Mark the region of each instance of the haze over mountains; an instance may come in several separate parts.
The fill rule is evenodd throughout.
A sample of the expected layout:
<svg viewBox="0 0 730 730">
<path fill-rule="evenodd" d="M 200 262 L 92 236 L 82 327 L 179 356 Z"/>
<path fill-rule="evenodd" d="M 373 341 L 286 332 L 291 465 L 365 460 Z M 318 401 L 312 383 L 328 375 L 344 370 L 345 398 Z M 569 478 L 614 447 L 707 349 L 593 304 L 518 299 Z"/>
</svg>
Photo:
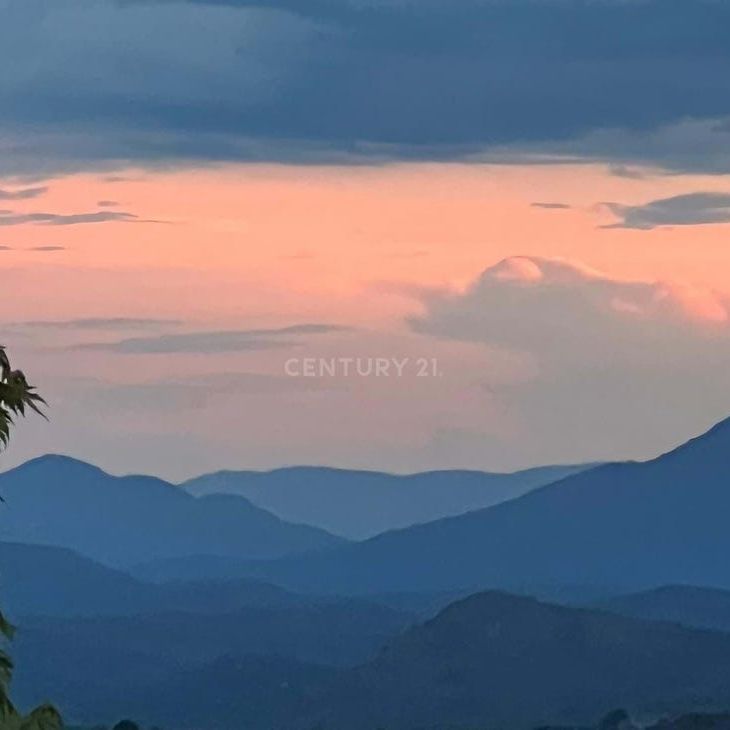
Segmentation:
<svg viewBox="0 0 730 730">
<path fill-rule="evenodd" d="M 558 606 L 491 591 L 455 602 L 430 621 L 404 630 L 397 615 L 354 621 L 340 608 L 310 608 L 268 613 L 250 609 L 211 623 L 186 614 L 79 622 L 32 621 L 18 649 L 23 665 L 34 669 L 20 674 L 17 688 L 25 702 L 34 702 L 52 690 L 74 717 L 87 721 L 107 721 L 126 711 L 147 724 L 186 729 L 209 727 L 221 730 L 330 728 L 533 727 L 538 717 L 548 724 L 593 724 L 612 707 L 628 705 L 634 712 L 658 716 L 691 708 L 722 706 L 730 702 L 730 634 L 695 630 L 675 625 L 627 618 L 601 611 Z M 330 651 L 347 651 L 353 639 L 360 642 L 349 666 L 321 660 Z M 372 658 L 356 661 L 378 641 L 377 634 L 366 638 L 368 629 L 392 631 L 393 635 Z M 57 679 L 57 666 L 71 663 L 80 669 Z M 226 653 L 213 658 L 224 642 L 229 637 Z M 100 651 L 110 660 L 108 668 L 99 663 Z M 47 661 L 38 666 L 37 655 L 46 655 Z"/>
<path fill-rule="evenodd" d="M 147 583 L 119 570 L 104 566 L 65 548 L 9 543 L 0 543 L 0 588 L 3 611 L 12 617 L 42 616 L 68 618 L 130 615 L 182 610 L 198 613 L 212 613 L 230 611 L 245 606 L 280 607 L 313 603 L 312 599 L 299 596 L 276 586 L 252 580 L 213 581 L 179 581 L 163 584 Z"/>
<path fill-rule="evenodd" d="M 543 588 L 579 586 L 606 595 L 640 590 L 668 584 L 689 584 L 730 588 L 730 573 L 716 557 L 730 550 L 730 534 L 724 522 L 730 506 L 730 423 L 727 419 L 703 435 L 652 461 L 607 464 L 581 471 L 492 507 L 388 532 L 355 544 L 315 527 L 287 522 L 236 494 L 195 497 L 164 481 L 141 476 L 113 477 L 90 465 L 64 457 L 43 457 L 0 475 L 0 493 L 5 499 L 3 532 L 5 541 L 67 547 L 104 564 L 134 570 L 139 576 L 156 580 L 252 577 L 298 591 L 347 594 L 459 592 L 494 587 L 545 594 Z M 461 479 L 480 480 L 474 473 L 457 472 L 451 481 L 448 472 L 398 478 L 417 482 L 405 490 L 418 494 L 417 479 L 436 480 L 444 496 Z M 290 483 L 300 470 L 287 470 L 282 491 L 308 493 L 301 482 Z M 379 482 L 383 475 L 354 473 L 352 479 Z M 311 494 L 331 494 L 337 486 L 311 487 Z M 311 498 L 310 504 L 328 510 L 328 499 Z M 350 473 L 334 471 L 338 485 Z"/>
<path fill-rule="evenodd" d="M 243 471 L 221 471 L 187 481 L 181 486 L 196 496 L 220 493 L 238 494 L 285 520 L 315 525 L 335 534 L 359 541 L 386 531 L 484 508 L 519 496 L 533 489 L 586 469 L 591 465 L 541 467 L 507 474 L 459 470 L 437 471 L 406 475 L 398 475 L 372 471 L 357 471 L 316 467 L 292 467 L 265 472 Z"/>
<path fill-rule="evenodd" d="M 21 628 L 14 653 L 19 665 L 15 692 L 28 707 L 52 696 L 74 723 L 112 723 L 124 715 L 165 728 L 217 730 L 388 729 L 502 727 L 513 730 L 550 723 L 591 725 L 616 705 L 650 715 L 730 707 L 730 571 L 722 557 L 730 551 L 727 516 L 730 505 L 730 421 L 650 462 L 609 464 L 577 472 L 498 505 L 385 533 L 361 542 L 349 542 L 320 528 L 286 521 L 239 495 L 192 496 L 179 487 L 149 477 L 115 477 L 67 457 L 44 457 L 0 476 L 4 534 L 0 549 L 2 605 Z M 435 478 L 447 506 L 450 484 L 482 483 L 476 475 L 457 471 L 453 483 L 446 473 Z M 348 472 L 334 472 L 334 484 L 306 487 L 325 502 Z M 355 474 L 354 479 L 376 479 L 370 507 L 383 499 L 377 476 Z M 304 489 L 289 473 L 279 494 Z M 393 488 L 418 493 L 418 481 L 405 488 L 396 476 Z M 344 496 L 327 517 L 343 515 Z"/>
<path fill-rule="evenodd" d="M 278 607 L 246 606 L 213 615 L 200 614 L 184 610 L 125 616 L 67 619 L 35 617 L 23 619 L 23 630 L 14 645 L 14 653 L 19 669 L 14 683 L 18 699 L 29 706 L 53 696 L 69 716 L 89 723 L 114 720 L 114 710 L 142 715 L 148 710 L 135 701 L 133 693 L 142 694 L 165 685 L 170 678 L 201 670 L 225 657 L 240 658 L 255 656 L 285 657 L 289 661 L 341 668 L 369 661 L 383 643 L 403 630 L 412 620 L 410 616 L 382 606 L 360 602 L 341 602 L 326 604 L 304 604 Z M 178 689 L 174 700 L 188 712 L 197 702 L 194 692 L 186 696 Z M 208 707 L 211 721 L 217 725 L 221 710 Z M 66 667 L 63 677 L 59 677 L 59 666 Z"/>
<path fill-rule="evenodd" d="M 3 536 L 6 541 L 67 547 L 106 564 L 128 568 L 136 564 L 174 568 L 176 560 L 214 563 L 216 559 L 235 567 L 235 560 L 262 560 L 331 547 L 346 542 L 321 526 L 328 523 L 341 535 L 373 534 L 396 524 L 412 524 L 502 501 L 559 477 L 586 467 L 545 467 L 512 474 L 449 471 L 400 476 L 379 473 L 303 467 L 266 472 L 223 472 L 201 477 L 180 487 L 156 478 L 137 475 L 115 477 L 92 465 L 65 456 L 47 455 L 0 474 L 0 494 L 6 501 L 3 518 Z M 190 573 L 205 576 L 205 568 Z"/>
<path fill-rule="evenodd" d="M 541 716 L 546 723 L 584 723 L 597 720 L 597 708 L 628 704 L 637 711 L 670 711 L 697 701 L 697 693 L 716 703 L 730 702 L 730 635 L 690 630 L 673 625 L 628 619 L 601 612 L 545 604 L 529 598 L 491 592 L 473 595 L 444 609 L 435 619 L 412 628 L 388 644 L 374 661 L 357 670 L 326 704 L 326 724 L 331 727 L 397 727 L 402 726 L 525 727 Z"/>
<path fill-rule="evenodd" d="M 345 545 L 317 555 L 293 557 L 258 567 L 253 574 L 298 590 L 369 593 L 389 591 L 429 591 L 487 587 L 533 590 L 537 587 L 567 585 L 608 586 L 613 593 L 676 583 L 730 587 L 730 571 L 721 556 L 730 552 L 730 532 L 727 528 L 727 515 L 730 511 L 730 420 L 725 420 L 709 432 L 650 462 L 609 464 L 590 469 L 491 508 L 379 535 L 365 542 Z"/>
<path fill-rule="evenodd" d="M 730 632 L 730 591 L 721 589 L 684 585 L 668 585 L 633 594 L 616 596 L 599 604 L 601 608 L 612 612 L 647 620 L 672 622 L 686 626 Z"/>
<path fill-rule="evenodd" d="M 2 509 L 3 539 L 7 541 L 67 547 L 108 565 L 125 566 L 148 561 L 202 554 L 236 557 L 242 559 L 264 559 L 333 546 L 343 540 L 315 527 L 288 523 L 257 507 L 241 496 L 215 495 L 197 499 L 170 483 L 148 476 L 112 476 L 95 467 L 68 457 L 50 455 L 36 459 L 0 475 L 0 494 L 6 502 Z"/>
</svg>

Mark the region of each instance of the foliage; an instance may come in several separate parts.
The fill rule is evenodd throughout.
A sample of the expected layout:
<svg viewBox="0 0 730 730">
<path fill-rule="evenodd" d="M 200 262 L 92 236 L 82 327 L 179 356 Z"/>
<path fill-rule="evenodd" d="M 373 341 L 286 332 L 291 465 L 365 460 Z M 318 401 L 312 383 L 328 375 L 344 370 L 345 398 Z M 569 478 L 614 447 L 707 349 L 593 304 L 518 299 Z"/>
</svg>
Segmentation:
<svg viewBox="0 0 730 730">
<path fill-rule="evenodd" d="M 10 430 L 13 423 L 13 417 L 19 414 L 24 416 L 28 408 L 45 417 L 38 405 L 46 403 L 39 394 L 35 393 L 35 388 L 29 385 L 25 376 L 21 370 L 13 370 L 10 363 L 4 347 L 0 345 L 0 448 L 7 446 L 10 436 Z"/>
<path fill-rule="evenodd" d="M 49 705 L 44 705 L 36 709 L 26 716 L 22 716 L 13 709 L 0 718 L 0 730 L 59 730 L 62 726 L 62 720 L 57 710 Z"/>
<path fill-rule="evenodd" d="M 4 347 L 0 346 L 0 448 L 5 447 L 9 440 L 13 419 L 17 415 L 25 416 L 27 408 L 43 416 L 38 404 L 46 404 L 43 399 L 27 381 L 22 371 L 12 369 Z M 4 649 L 0 647 L 0 730 L 56 730 L 62 726 L 61 718 L 56 710 L 48 705 L 41 706 L 26 716 L 21 716 L 11 702 L 8 691 L 13 669 L 12 660 Z M 13 637 L 14 629 L 4 615 L 0 612 L 0 638 L 5 643 Z"/>
</svg>

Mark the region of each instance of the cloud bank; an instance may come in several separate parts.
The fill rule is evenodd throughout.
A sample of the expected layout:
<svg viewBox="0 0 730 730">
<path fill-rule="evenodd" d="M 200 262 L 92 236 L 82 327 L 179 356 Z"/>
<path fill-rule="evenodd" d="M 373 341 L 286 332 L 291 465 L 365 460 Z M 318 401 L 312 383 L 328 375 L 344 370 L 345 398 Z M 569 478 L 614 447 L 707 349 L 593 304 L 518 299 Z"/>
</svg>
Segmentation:
<svg viewBox="0 0 730 730">
<path fill-rule="evenodd" d="M 523 363 L 514 383 L 488 387 L 507 418 L 519 423 L 524 442 L 532 444 L 533 454 L 588 458 L 624 457 L 639 452 L 637 445 L 655 444 L 658 453 L 690 422 L 707 425 L 726 416 L 730 408 L 730 300 L 719 294 L 673 282 L 626 280 L 567 260 L 516 256 L 492 265 L 464 290 L 432 293 L 422 298 L 423 312 L 409 321 L 415 331 L 441 339 L 480 343 L 490 351 L 511 353 Z"/>
<path fill-rule="evenodd" d="M 430 295 L 424 300 L 425 312 L 411 320 L 412 327 L 419 332 L 460 340 L 480 342 L 534 353 L 540 358 L 566 365 L 573 361 L 580 368 L 588 361 L 605 358 L 641 359 L 650 348 L 682 339 L 697 343 L 730 336 L 730 301 L 717 294 L 668 282 L 631 281 L 614 278 L 578 263 L 557 259 L 517 256 L 506 259 L 487 269 L 463 292 L 442 292 Z"/>
<path fill-rule="evenodd" d="M 251 0 L 132 1 L 88 0 L 83 3 L 59 3 L 54 0 L 3 0 L 0 36 L 0 132 L 0 151 L 7 174 L 111 167 L 127 164 L 200 163 L 227 160 L 270 160 L 300 162 L 468 159 L 528 155 L 606 159 L 616 163 L 651 162 L 674 169 L 730 169 L 726 145 L 730 112 L 730 37 L 717 29 L 730 26 L 730 5 L 710 0 L 662 0 L 586 2 L 582 0 L 429 0 L 422 2 Z M 672 145 L 661 142 L 670 133 Z"/>
</svg>

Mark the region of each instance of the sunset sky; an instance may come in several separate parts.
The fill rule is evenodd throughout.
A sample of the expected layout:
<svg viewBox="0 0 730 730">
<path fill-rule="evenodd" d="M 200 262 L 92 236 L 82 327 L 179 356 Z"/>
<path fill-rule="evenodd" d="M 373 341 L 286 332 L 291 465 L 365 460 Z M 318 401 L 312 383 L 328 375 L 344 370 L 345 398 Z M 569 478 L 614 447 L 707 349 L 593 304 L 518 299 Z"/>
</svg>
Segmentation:
<svg viewBox="0 0 730 730">
<path fill-rule="evenodd" d="M 539 464 L 651 457 L 730 414 L 730 39 L 712 29 L 730 25 L 729 6 L 708 0 L 419 0 L 199 0 L 0 0 L 0 256 L 3 302 L 1 342 L 50 402 L 50 420 L 21 423 L 3 460 L 6 467 L 45 452 L 69 453 L 116 472 L 151 472 L 174 480 L 221 468 L 263 468 L 304 463 L 404 471 L 459 467 L 505 471 Z M 295 376 L 286 365 L 306 359 L 379 358 L 404 362 L 402 374 Z"/>
</svg>

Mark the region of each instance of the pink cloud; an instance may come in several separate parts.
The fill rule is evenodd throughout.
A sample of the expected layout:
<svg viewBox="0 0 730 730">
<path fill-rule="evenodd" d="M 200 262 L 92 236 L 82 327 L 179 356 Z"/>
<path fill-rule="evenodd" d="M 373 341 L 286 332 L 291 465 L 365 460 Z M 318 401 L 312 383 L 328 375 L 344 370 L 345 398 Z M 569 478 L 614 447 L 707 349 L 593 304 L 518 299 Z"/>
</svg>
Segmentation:
<svg viewBox="0 0 730 730">
<path fill-rule="evenodd" d="M 726 297 L 709 290 L 695 288 L 679 282 L 645 281 L 616 277 L 566 259 L 517 256 L 507 258 L 488 268 L 462 291 L 441 291 L 422 296 L 424 312 L 410 321 L 416 331 L 452 339 L 480 342 L 529 352 L 541 358 L 573 362 L 577 367 L 598 355 L 615 358 L 640 348 L 658 348 L 663 351 L 667 345 L 698 341 L 717 336 L 730 339 L 730 303 Z"/>
</svg>

